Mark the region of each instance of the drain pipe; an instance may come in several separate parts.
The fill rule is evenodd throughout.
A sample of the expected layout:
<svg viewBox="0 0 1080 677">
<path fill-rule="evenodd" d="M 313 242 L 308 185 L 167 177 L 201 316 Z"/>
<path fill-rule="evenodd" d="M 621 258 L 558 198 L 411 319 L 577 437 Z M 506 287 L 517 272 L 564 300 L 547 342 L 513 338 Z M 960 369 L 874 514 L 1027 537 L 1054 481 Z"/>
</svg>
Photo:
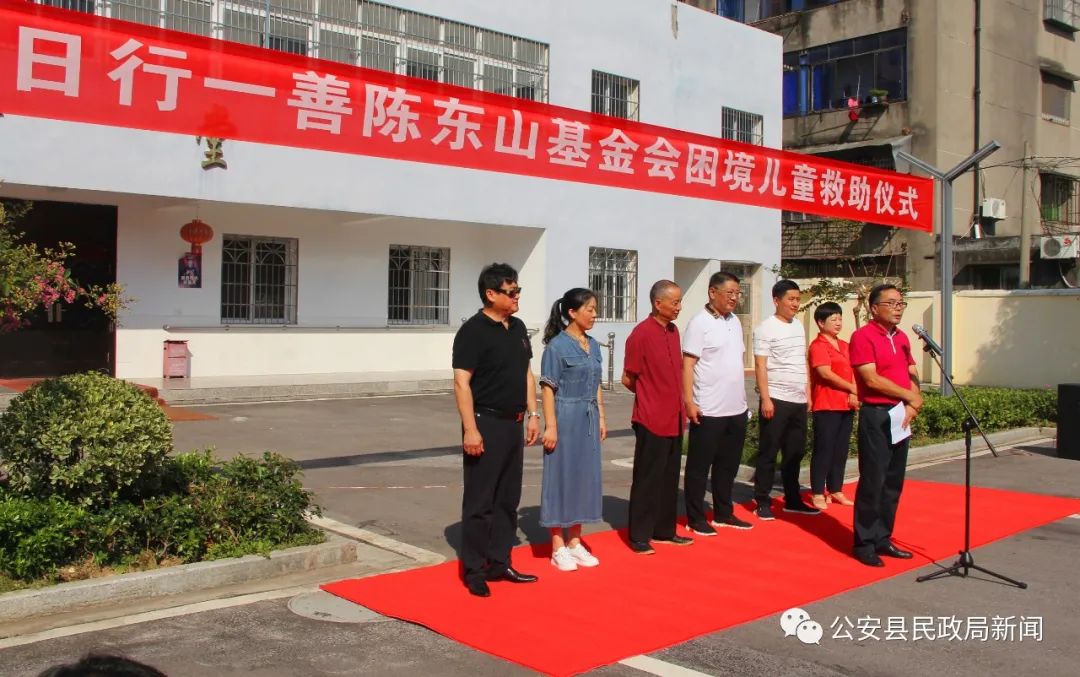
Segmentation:
<svg viewBox="0 0 1080 677">
<path fill-rule="evenodd" d="M 973 121 L 973 152 L 980 150 L 981 76 L 981 0 L 974 0 L 974 56 Z M 973 185 L 972 197 L 973 201 L 972 213 L 975 225 L 981 229 L 982 225 L 980 198 L 980 168 L 978 162 L 972 167 Z"/>
</svg>

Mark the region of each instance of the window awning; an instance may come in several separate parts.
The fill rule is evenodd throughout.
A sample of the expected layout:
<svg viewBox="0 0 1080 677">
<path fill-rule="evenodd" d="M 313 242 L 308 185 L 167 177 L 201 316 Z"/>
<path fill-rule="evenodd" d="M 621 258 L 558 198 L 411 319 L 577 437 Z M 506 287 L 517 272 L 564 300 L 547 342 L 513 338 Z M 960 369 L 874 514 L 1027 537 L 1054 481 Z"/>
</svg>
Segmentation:
<svg viewBox="0 0 1080 677">
<path fill-rule="evenodd" d="M 896 157 L 897 151 L 911 152 L 911 134 L 887 138 L 878 138 L 834 144 L 827 144 L 788 149 L 794 152 L 811 155 L 820 156 L 890 169 L 902 173 L 910 173 L 910 164 Z"/>
</svg>

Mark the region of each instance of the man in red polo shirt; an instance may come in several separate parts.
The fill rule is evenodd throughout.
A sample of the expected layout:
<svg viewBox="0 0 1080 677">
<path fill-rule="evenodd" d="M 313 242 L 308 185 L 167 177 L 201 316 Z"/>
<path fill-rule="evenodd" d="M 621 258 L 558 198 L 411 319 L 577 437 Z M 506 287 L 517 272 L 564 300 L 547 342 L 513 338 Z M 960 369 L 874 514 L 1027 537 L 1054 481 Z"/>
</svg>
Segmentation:
<svg viewBox="0 0 1080 677">
<path fill-rule="evenodd" d="M 872 321 L 853 333 L 850 343 L 851 364 L 855 370 L 860 407 L 858 437 L 859 480 L 854 509 L 854 557 L 862 563 L 874 567 L 885 566 L 879 555 L 908 559 L 913 555 L 896 547 L 891 537 L 906 470 L 909 437 L 895 443 L 892 439 L 890 410 L 903 402 L 904 408 L 903 426 L 907 427 L 921 408 L 923 401 L 909 339 L 898 327 L 906 305 L 897 286 L 882 283 L 872 289 L 869 298 Z"/>
<path fill-rule="evenodd" d="M 632 416 L 632 423 L 636 438 L 629 512 L 629 536 L 631 549 L 638 554 L 654 554 L 650 541 L 689 546 L 694 540 L 676 534 L 677 501 L 682 452 L 682 428 L 684 416 L 682 390 L 682 357 L 679 332 L 674 323 L 681 309 L 682 291 L 673 281 L 661 279 L 650 289 L 651 315 L 634 328 L 626 341 L 622 384 L 635 395 Z"/>
</svg>

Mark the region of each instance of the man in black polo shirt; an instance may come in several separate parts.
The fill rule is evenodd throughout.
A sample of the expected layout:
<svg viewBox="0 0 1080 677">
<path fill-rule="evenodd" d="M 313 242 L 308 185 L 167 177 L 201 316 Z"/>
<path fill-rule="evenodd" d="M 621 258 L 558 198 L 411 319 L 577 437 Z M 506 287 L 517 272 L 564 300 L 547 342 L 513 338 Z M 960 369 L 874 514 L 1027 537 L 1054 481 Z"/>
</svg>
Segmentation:
<svg viewBox="0 0 1080 677">
<path fill-rule="evenodd" d="M 484 307 L 462 325 L 455 337 L 453 351 L 455 398 L 463 426 L 464 479 L 461 558 L 466 586 L 471 594 L 483 597 L 491 595 L 486 581 L 505 580 L 516 583 L 534 582 L 538 577 L 518 572 L 512 567 L 510 558 L 517 528 L 517 511 L 522 488 L 523 454 L 522 420 L 527 421 L 524 443 L 530 445 L 537 441 L 539 427 L 534 377 L 530 367 L 532 349 L 524 323 L 512 315 L 518 311 L 521 289 L 517 283 L 517 272 L 508 264 L 491 264 L 481 271 L 477 287 Z"/>
</svg>

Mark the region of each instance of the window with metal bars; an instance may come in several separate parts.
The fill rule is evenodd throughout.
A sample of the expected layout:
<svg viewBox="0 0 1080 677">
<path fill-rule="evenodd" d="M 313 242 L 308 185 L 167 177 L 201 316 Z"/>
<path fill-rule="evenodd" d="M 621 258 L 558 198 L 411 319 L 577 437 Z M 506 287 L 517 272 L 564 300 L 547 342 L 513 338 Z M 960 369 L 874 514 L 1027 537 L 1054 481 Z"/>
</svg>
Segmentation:
<svg viewBox="0 0 1080 677">
<path fill-rule="evenodd" d="M 306 55 L 543 102 L 548 101 L 548 44 L 368 0 L 190 0 L 32 0 L 44 4 L 303 55 Z"/>
<path fill-rule="evenodd" d="M 639 81 L 628 78 L 594 70 L 592 71 L 591 108 L 592 112 L 626 119 L 639 120 Z"/>
<path fill-rule="evenodd" d="M 1040 196 L 1041 218 L 1045 232 L 1066 232 L 1080 224 L 1080 192 L 1077 179 L 1064 175 L 1049 173 L 1040 173 Z"/>
<path fill-rule="evenodd" d="M 297 320 L 297 270 L 298 240 L 290 238 L 277 238 L 225 235 L 223 239 L 221 301 L 221 323 L 226 324 L 295 324 Z"/>
<path fill-rule="evenodd" d="M 785 117 L 848 108 L 850 99 L 861 105 L 880 103 L 883 91 L 888 101 L 900 101 L 907 98 L 907 28 L 853 38 L 784 54 L 782 79 L 783 97 L 783 113 Z"/>
<path fill-rule="evenodd" d="M 589 286 L 598 295 L 597 321 L 636 322 L 638 256 L 637 251 L 595 247 L 589 247 Z"/>
<path fill-rule="evenodd" d="M 450 250 L 445 248 L 405 245 L 391 245 L 389 251 L 388 284 L 388 325 L 449 325 L 449 300 Z"/>
<path fill-rule="evenodd" d="M 1076 32 L 1080 27 L 1080 3 L 1075 0 L 1044 0 L 1044 21 L 1055 25 L 1070 32 Z"/>
<path fill-rule="evenodd" d="M 763 145 L 763 115 L 726 107 L 722 107 L 722 128 L 723 138 L 750 144 Z"/>
</svg>

